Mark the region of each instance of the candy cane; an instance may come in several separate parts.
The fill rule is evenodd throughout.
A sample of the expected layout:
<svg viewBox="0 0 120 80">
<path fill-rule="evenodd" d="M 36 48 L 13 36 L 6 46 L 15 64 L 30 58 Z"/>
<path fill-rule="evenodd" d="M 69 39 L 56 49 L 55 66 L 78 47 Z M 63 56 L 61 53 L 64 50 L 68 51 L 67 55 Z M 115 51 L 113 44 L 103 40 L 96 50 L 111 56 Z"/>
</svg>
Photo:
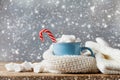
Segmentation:
<svg viewBox="0 0 120 80">
<path fill-rule="evenodd" d="M 53 32 L 51 32 L 47 29 L 42 29 L 39 33 L 40 40 L 43 42 L 44 42 L 43 33 L 47 33 L 50 38 L 51 38 L 52 42 L 56 42 L 56 40 L 52 33 Z"/>
</svg>

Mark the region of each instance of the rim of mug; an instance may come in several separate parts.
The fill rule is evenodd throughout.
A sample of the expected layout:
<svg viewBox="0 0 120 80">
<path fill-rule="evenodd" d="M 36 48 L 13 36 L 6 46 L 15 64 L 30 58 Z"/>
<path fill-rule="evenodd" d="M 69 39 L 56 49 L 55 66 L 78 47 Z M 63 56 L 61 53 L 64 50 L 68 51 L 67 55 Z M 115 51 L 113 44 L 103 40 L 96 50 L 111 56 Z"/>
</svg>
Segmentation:
<svg viewBox="0 0 120 80">
<path fill-rule="evenodd" d="M 75 44 L 80 43 L 82 42 L 59 42 L 57 43 L 52 43 L 55 44 L 70 44 L 77 43 Z"/>
</svg>

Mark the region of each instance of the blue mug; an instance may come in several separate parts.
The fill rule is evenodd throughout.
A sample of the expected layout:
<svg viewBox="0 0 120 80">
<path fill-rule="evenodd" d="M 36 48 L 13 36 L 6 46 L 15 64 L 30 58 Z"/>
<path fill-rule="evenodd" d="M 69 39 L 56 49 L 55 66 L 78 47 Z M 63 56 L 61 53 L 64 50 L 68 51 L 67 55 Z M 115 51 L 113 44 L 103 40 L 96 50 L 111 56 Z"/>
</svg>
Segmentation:
<svg viewBox="0 0 120 80">
<path fill-rule="evenodd" d="M 68 43 L 53 43 L 53 51 L 54 55 L 60 56 L 67 55 L 81 55 L 81 52 L 85 50 L 89 50 L 91 52 L 91 56 L 95 57 L 94 56 L 93 52 L 90 48 L 86 47 L 81 47 L 81 46 L 80 42 L 72 42 Z"/>
</svg>

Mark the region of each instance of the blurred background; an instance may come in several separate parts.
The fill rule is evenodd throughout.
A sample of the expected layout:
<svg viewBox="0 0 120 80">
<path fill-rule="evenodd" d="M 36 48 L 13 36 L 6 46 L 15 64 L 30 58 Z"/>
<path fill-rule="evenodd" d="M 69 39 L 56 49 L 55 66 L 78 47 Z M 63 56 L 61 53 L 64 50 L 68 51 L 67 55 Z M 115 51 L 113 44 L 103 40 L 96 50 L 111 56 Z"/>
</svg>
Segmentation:
<svg viewBox="0 0 120 80">
<path fill-rule="evenodd" d="M 44 35 L 45 39 L 45 43 L 42 43 L 39 39 L 39 31 L 43 28 L 47 28 L 52 31 L 56 38 L 61 36 L 62 34 L 73 35 L 80 38 L 83 44 L 83 46 L 86 41 L 91 40 L 95 41 L 96 36 L 97 37 L 102 37 L 110 43 L 112 47 L 120 49 L 120 0 L 0 0 L 0 61 L 33 61 L 31 62 L 37 61 L 41 61 L 42 59 L 42 55 L 45 50 L 47 50 L 52 42 L 48 37 L 47 35 Z"/>
</svg>

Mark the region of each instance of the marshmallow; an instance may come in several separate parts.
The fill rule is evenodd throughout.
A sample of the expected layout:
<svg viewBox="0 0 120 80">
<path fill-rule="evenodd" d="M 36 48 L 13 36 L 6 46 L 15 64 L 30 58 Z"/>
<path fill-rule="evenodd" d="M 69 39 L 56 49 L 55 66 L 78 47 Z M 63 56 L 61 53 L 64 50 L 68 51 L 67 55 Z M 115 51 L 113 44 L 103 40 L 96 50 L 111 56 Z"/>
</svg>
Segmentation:
<svg viewBox="0 0 120 80">
<path fill-rule="evenodd" d="M 75 42 L 76 39 L 74 35 L 62 35 L 62 36 L 59 40 L 58 42 Z"/>
<path fill-rule="evenodd" d="M 59 42 L 60 38 L 57 38 L 56 41 Z"/>
<path fill-rule="evenodd" d="M 80 38 L 77 38 L 75 42 L 81 42 Z"/>
<path fill-rule="evenodd" d="M 80 38 L 77 38 L 73 35 L 62 35 L 62 37 L 61 38 L 57 38 L 57 42 L 59 43 L 64 42 L 68 43 L 71 42 L 80 42 L 81 41 Z"/>
<path fill-rule="evenodd" d="M 14 71 L 14 63 L 10 62 L 12 63 L 5 64 L 5 69 L 6 67 L 7 71 Z"/>
<path fill-rule="evenodd" d="M 5 65 L 5 67 L 7 70 L 8 71 L 12 71 L 19 72 L 24 71 L 22 72 L 27 71 L 32 71 L 32 63 L 30 62 L 26 62 L 26 61 L 20 64 L 14 63 L 9 63 Z"/>
<path fill-rule="evenodd" d="M 24 68 L 24 71 L 32 71 L 32 63 L 30 62 L 25 61 L 25 62 L 20 65 Z"/>
<path fill-rule="evenodd" d="M 42 67 L 40 66 L 35 66 L 33 69 L 34 73 L 38 73 L 41 72 L 40 68 Z"/>
<path fill-rule="evenodd" d="M 33 71 L 36 73 L 43 72 L 43 69 L 41 63 L 34 63 L 33 66 Z"/>
<path fill-rule="evenodd" d="M 6 67 L 7 71 L 11 71 L 20 72 L 24 70 L 24 68 L 19 64 L 13 63 L 9 63 L 5 65 L 5 69 Z"/>
<path fill-rule="evenodd" d="M 14 64 L 14 71 L 16 72 L 20 72 L 24 71 L 24 67 L 22 66 L 20 65 L 22 64 Z"/>
</svg>

